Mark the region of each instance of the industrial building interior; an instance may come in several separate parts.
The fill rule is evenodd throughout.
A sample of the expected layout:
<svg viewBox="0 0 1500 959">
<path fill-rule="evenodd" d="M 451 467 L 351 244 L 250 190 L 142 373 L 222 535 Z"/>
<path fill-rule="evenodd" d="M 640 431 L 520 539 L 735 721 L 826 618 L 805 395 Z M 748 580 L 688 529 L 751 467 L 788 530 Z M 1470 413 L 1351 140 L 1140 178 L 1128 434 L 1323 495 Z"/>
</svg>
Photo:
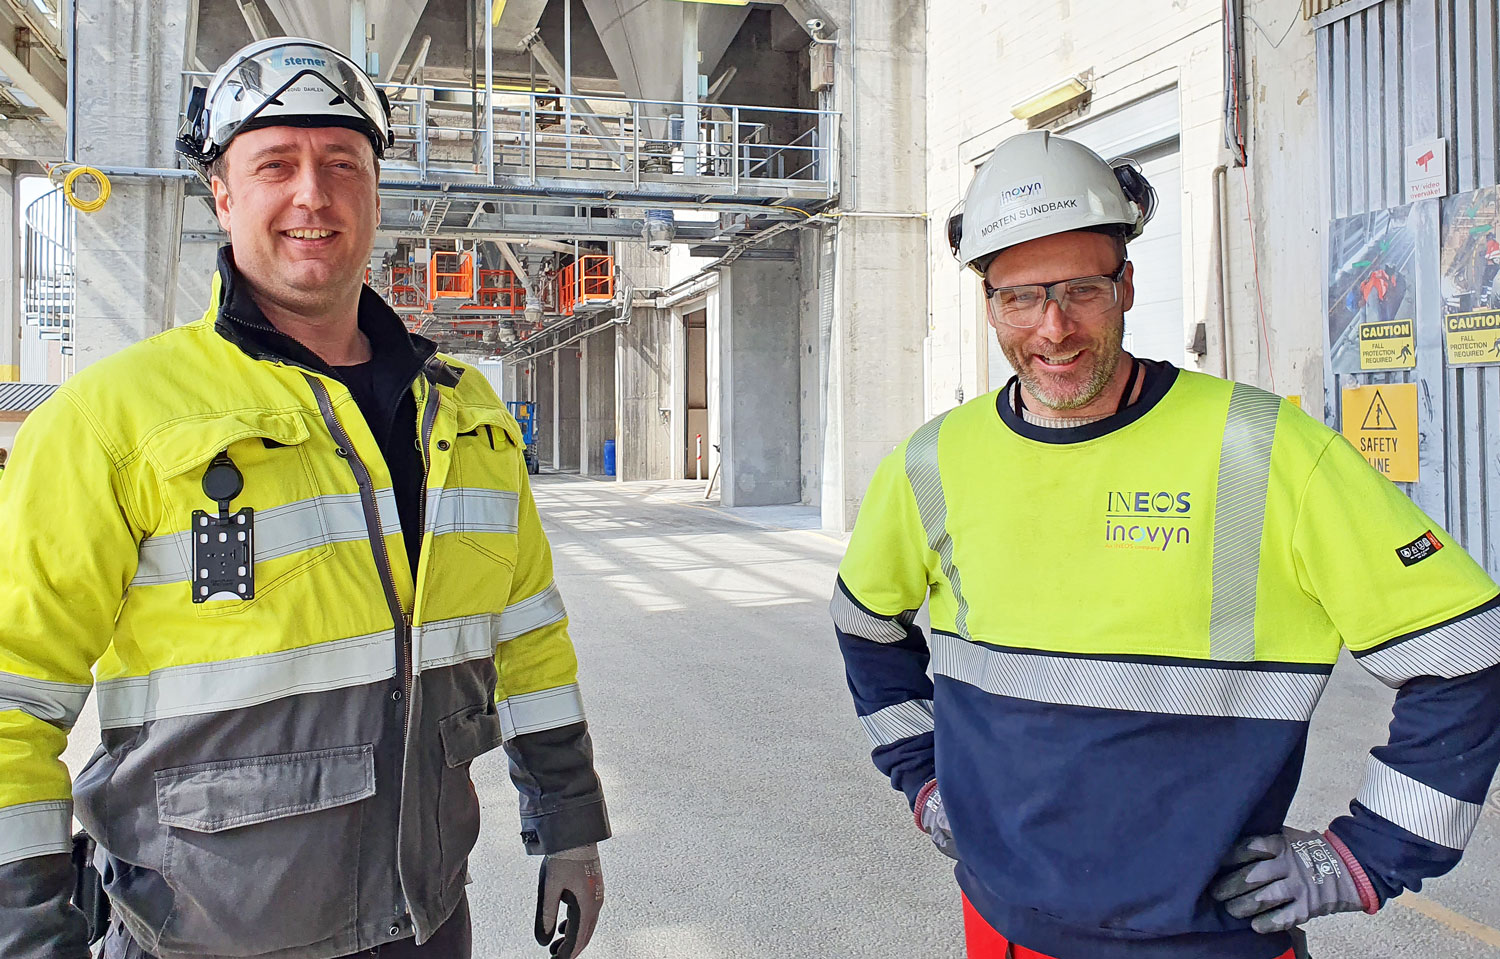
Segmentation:
<svg viewBox="0 0 1500 959">
<path fill-rule="evenodd" d="M 421 334 L 486 371 L 506 400 L 534 402 L 535 447 L 543 469 L 632 480 L 713 479 L 725 506 L 798 504 L 819 509 L 825 528 L 847 530 L 889 435 L 923 416 L 926 278 L 918 271 L 887 272 L 892 263 L 922 263 L 927 243 L 921 146 L 920 58 L 896 6 L 794 0 L 732 3 L 664 0 L 162 0 L 140 5 L 91 0 L 0 0 L 0 13 L 36 26 L 34 41 L 0 51 L 0 95 L 10 98 L 0 130 L 22 255 L 17 255 L 18 341 L 0 361 L 20 382 L 51 383 L 142 338 L 202 316 L 221 232 L 203 186 L 172 151 L 189 97 L 233 51 L 259 37 L 281 34 L 321 39 L 363 62 L 391 101 L 397 143 L 381 166 L 382 218 L 367 281 Z M 106 203 L 89 177 L 63 183 L 87 165 L 111 181 Z M 858 150 L 859 136 L 879 136 L 882 150 Z"/>
</svg>

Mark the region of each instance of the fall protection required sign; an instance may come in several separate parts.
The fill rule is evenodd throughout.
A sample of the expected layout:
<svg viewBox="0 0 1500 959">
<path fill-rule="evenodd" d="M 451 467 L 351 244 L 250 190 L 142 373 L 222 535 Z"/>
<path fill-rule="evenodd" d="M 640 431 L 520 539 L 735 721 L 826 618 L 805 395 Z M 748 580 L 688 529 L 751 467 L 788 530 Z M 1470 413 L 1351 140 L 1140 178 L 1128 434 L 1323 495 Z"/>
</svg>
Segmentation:
<svg viewBox="0 0 1500 959">
<path fill-rule="evenodd" d="M 1359 325 L 1360 370 L 1410 369 L 1415 367 L 1415 343 L 1412 319 L 1404 319 L 1386 322 L 1366 322 Z"/>
<path fill-rule="evenodd" d="M 1417 482 L 1419 471 L 1417 414 L 1417 385 L 1408 383 L 1342 389 L 1342 433 L 1375 469 L 1394 482 Z"/>
<path fill-rule="evenodd" d="M 1500 363 L 1500 310 L 1485 310 L 1471 312 L 1447 314 L 1444 323 L 1449 365 L 1462 365 L 1492 363 Z"/>
</svg>

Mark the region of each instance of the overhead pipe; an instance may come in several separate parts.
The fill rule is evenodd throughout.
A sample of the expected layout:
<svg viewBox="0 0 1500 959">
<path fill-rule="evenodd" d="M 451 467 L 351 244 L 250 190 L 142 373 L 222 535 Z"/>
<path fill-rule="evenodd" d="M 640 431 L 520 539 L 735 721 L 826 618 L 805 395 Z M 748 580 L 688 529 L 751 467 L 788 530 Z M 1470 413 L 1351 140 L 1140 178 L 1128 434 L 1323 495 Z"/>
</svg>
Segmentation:
<svg viewBox="0 0 1500 959">
<path fill-rule="evenodd" d="M 416 55 L 400 82 L 403 87 L 410 85 L 420 70 L 425 66 L 425 62 L 431 47 L 432 35 L 424 35 Z M 398 98 L 406 91 L 402 90 L 397 93 Z"/>
<path fill-rule="evenodd" d="M 1231 347 L 1229 336 L 1229 280 L 1227 240 L 1228 226 L 1227 195 L 1227 165 L 1221 163 L 1212 170 L 1213 187 L 1214 237 L 1218 247 L 1216 266 L 1218 292 L 1218 375 L 1226 379 L 1232 379 Z"/>
<path fill-rule="evenodd" d="M 267 39 L 269 32 L 254 0 L 235 0 L 254 41 L 259 41 Z"/>
<path fill-rule="evenodd" d="M 65 0 L 64 28 L 66 32 L 64 45 L 67 49 L 66 74 L 67 87 L 66 94 L 64 141 L 65 162 L 75 163 L 76 149 L 77 104 L 76 100 L 77 78 L 76 64 L 77 60 L 77 22 L 76 0 Z"/>
<path fill-rule="evenodd" d="M 517 358 L 524 359 L 532 359 L 549 354 L 565 347 L 579 340 L 612 327 L 629 324 L 629 317 L 616 317 L 576 334 L 563 341 L 534 352 L 528 352 Z M 500 359 L 510 359 L 523 350 L 525 346 L 517 346 L 506 352 L 500 354 Z"/>
<path fill-rule="evenodd" d="M 524 41 L 524 46 L 532 55 L 554 86 L 563 91 L 565 101 L 578 111 L 589 131 L 618 162 L 623 162 L 623 152 L 610 138 L 610 134 L 585 101 L 569 93 L 570 84 L 562 67 L 553 56 L 542 39 L 539 28 Z"/>
</svg>

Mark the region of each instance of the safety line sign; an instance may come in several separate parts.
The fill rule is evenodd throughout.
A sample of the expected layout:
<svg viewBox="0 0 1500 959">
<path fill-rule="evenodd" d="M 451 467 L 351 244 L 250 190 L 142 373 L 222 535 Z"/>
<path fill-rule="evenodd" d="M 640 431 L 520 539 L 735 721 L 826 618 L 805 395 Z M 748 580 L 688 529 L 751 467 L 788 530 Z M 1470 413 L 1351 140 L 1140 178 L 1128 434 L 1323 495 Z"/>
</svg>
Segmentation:
<svg viewBox="0 0 1500 959">
<path fill-rule="evenodd" d="M 1415 340 L 1412 320 L 1406 319 L 1384 322 L 1367 322 L 1359 325 L 1360 370 L 1364 371 L 1394 369 L 1409 369 L 1415 367 Z"/>
<path fill-rule="evenodd" d="M 1468 365 L 1500 363 L 1500 310 L 1491 309 L 1461 313 L 1446 314 L 1444 322 L 1449 365 Z"/>
<path fill-rule="evenodd" d="M 1417 410 L 1418 396 L 1416 383 L 1347 388 L 1342 391 L 1342 433 L 1376 470 L 1394 482 L 1416 482 L 1419 477 Z"/>
</svg>

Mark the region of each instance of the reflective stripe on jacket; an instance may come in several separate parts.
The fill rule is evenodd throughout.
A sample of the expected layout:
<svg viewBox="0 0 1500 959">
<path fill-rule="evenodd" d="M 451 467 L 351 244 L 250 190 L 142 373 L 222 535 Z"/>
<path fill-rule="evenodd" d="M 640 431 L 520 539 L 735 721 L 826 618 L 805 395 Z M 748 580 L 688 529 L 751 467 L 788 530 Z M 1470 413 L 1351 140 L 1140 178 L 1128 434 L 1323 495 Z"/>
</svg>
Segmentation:
<svg viewBox="0 0 1500 959">
<path fill-rule="evenodd" d="M 59 914 L 7 909 L 63 890 L 35 890 L 67 848 L 73 812 L 108 853 L 104 879 L 115 907 L 144 949 L 161 956 L 224 954 L 323 959 L 405 937 L 430 935 L 458 902 L 480 819 L 468 763 L 504 742 L 521 799 L 522 834 L 531 852 L 554 851 L 606 838 L 609 831 L 576 680 L 576 662 L 548 548 L 530 492 L 519 429 L 483 377 L 454 363 L 431 361 L 413 386 L 427 471 L 420 569 L 410 570 L 386 467 L 351 395 L 338 380 L 291 363 L 253 357 L 216 330 L 219 276 L 206 317 L 101 360 L 72 379 L 23 426 L 14 454 L 22 468 L 0 490 L 0 857 L 0 953 L 45 956 Z M 208 464 L 224 452 L 244 478 L 230 509 L 253 508 L 253 597 L 194 602 L 193 513 L 219 511 L 201 487 Z M 58 756 L 92 686 L 104 742 L 72 788 Z"/>
</svg>

